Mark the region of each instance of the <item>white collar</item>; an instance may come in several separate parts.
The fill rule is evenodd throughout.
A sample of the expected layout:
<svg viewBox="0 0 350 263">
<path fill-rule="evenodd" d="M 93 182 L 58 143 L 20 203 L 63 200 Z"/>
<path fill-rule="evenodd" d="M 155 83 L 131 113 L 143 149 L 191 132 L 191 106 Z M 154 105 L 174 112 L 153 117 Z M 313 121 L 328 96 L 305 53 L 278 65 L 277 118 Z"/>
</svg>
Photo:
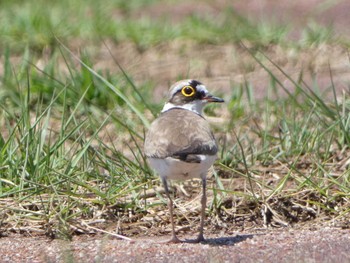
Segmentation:
<svg viewBox="0 0 350 263">
<path fill-rule="evenodd" d="M 184 109 L 189 110 L 199 115 L 202 115 L 202 111 L 205 103 L 206 101 L 195 100 L 195 101 L 182 105 L 176 105 L 172 103 L 168 102 L 165 104 L 161 112 L 164 112 L 169 110 L 173 108 L 180 108 Z"/>
</svg>

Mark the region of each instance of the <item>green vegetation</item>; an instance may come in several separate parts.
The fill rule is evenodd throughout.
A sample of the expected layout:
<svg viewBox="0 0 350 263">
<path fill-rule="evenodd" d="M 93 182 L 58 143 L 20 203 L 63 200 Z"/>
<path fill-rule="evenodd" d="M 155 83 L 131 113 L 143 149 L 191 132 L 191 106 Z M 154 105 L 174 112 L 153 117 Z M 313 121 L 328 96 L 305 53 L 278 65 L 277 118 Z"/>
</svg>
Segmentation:
<svg viewBox="0 0 350 263">
<path fill-rule="evenodd" d="M 147 80 L 137 85 L 132 76 L 122 68 L 116 73 L 94 70 L 97 58 L 88 52 L 108 39 L 115 44 L 132 43 L 140 53 L 158 44 L 176 41 L 191 41 L 201 45 L 232 44 L 242 49 L 243 43 L 249 43 L 249 48 L 244 48 L 244 52 L 269 74 L 267 98 L 261 101 L 255 99 L 253 83 L 232 84 L 232 93 L 224 94 L 228 109 L 208 108 L 207 113 L 225 112 L 225 125 L 216 128 L 221 149 L 211 189 L 213 193 L 208 212 L 213 219 L 217 216 L 228 225 L 238 218 L 267 225 L 286 225 L 318 218 L 326 222 L 346 219 L 349 212 L 350 175 L 348 169 L 350 133 L 350 101 L 347 94 L 337 95 L 334 83 L 329 88 L 334 97 L 326 100 L 319 92 L 317 79 L 311 88 L 304 80 L 301 71 L 299 79 L 295 80 L 269 57 L 257 50 L 264 50 L 273 45 L 305 49 L 309 46 L 338 43 L 331 28 L 324 28 L 314 23 L 304 30 L 299 41 L 292 42 L 287 39 L 291 29 L 286 25 L 256 23 L 239 15 L 231 7 L 218 15 L 192 15 L 175 22 L 165 15 L 155 18 L 140 15 L 142 10 L 158 3 L 154 0 L 134 1 L 109 0 L 102 5 L 97 1 L 55 1 L 1 1 L 0 6 L 0 44 L 1 55 L 0 76 L 0 235 L 9 231 L 25 231 L 43 233 L 53 237 L 70 238 L 73 233 L 87 233 L 96 228 L 106 229 L 106 222 L 132 222 L 162 209 L 164 205 L 159 192 L 154 200 L 149 200 L 149 190 L 160 183 L 145 164 L 142 150 L 144 133 L 161 106 L 153 101 L 153 80 Z M 156 217 L 153 223 L 142 222 L 148 228 L 161 222 Z M 77 46 L 86 48 L 79 53 L 73 53 Z M 286 79 L 292 83 L 292 90 L 284 85 Z M 277 96 L 283 90 L 288 96 Z M 166 1 L 167 5 L 174 5 L 174 1 Z M 45 59 L 44 67 L 38 66 Z M 117 61 L 113 66 L 119 68 Z"/>
<path fill-rule="evenodd" d="M 233 9 L 228 7 L 218 14 L 201 15 L 200 12 L 190 15 L 177 18 L 168 15 L 172 8 L 161 10 L 155 20 L 151 12 L 143 14 L 143 9 L 158 3 L 164 2 L 165 6 L 175 5 L 174 1 L 159 1 L 153 0 L 145 1 L 131 0 L 133 1 L 113 0 L 107 1 L 102 4 L 97 1 L 89 0 L 85 1 L 79 0 L 48 1 L 40 0 L 35 2 L 31 1 L 1 1 L 0 6 L 0 33 L 2 37 L 0 46 L 10 46 L 13 51 L 19 52 L 28 46 L 33 50 L 41 51 L 43 48 L 57 46 L 56 37 L 67 43 L 78 41 L 91 45 L 98 42 L 102 39 L 110 39 L 118 43 L 125 41 L 130 41 L 134 43 L 142 50 L 160 43 L 181 39 L 195 40 L 199 42 L 216 44 L 229 42 L 234 43 L 244 40 L 251 42 L 254 46 L 262 46 L 270 44 L 293 44 L 287 40 L 288 35 L 292 29 L 288 25 L 258 21 L 253 22 L 239 14 Z M 310 25 L 303 30 L 301 40 L 292 45 L 308 46 L 314 43 L 318 44 L 335 40 L 331 29 L 320 26 L 311 22 Z"/>
</svg>

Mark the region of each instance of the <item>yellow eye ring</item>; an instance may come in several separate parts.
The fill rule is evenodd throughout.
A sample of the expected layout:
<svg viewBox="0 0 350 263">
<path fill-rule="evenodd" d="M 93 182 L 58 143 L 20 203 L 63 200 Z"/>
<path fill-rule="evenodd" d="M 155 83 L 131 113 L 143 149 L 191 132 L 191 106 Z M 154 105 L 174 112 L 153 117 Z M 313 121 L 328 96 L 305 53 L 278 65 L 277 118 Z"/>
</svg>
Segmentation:
<svg viewBox="0 0 350 263">
<path fill-rule="evenodd" d="M 181 91 L 182 94 L 186 97 L 190 97 L 194 95 L 196 91 L 195 90 L 192 86 L 184 86 Z"/>
</svg>

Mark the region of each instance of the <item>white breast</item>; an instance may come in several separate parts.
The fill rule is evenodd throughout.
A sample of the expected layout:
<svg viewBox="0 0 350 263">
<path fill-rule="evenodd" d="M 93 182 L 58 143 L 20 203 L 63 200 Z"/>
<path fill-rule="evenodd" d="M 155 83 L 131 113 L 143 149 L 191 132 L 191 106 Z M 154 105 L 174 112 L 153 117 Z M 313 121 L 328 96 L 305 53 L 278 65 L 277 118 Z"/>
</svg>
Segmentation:
<svg viewBox="0 0 350 263">
<path fill-rule="evenodd" d="M 200 155 L 202 161 L 199 163 L 188 163 L 174 158 L 168 157 L 164 159 L 154 158 L 149 158 L 148 160 L 151 167 L 158 173 L 161 178 L 176 180 L 185 180 L 195 178 L 201 178 L 205 179 L 207 175 L 208 169 L 212 166 L 216 159 L 216 155 L 209 156 L 207 155 Z"/>
</svg>

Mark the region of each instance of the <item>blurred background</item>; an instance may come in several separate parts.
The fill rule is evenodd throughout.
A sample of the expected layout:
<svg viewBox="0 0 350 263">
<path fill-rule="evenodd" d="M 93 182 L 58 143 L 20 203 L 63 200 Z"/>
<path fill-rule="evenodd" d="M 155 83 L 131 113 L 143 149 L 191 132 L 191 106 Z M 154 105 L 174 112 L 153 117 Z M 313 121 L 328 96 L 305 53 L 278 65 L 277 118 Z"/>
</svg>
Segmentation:
<svg viewBox="0 0 350 263">
<path fill-rule="evenodd" d="M 330 65 L 339 82 L 338 77 L 347 81 L 350 77 L 345 73 L 348 62 L 347 50 L 349 43 L 349 28 L 350 18 L 347 12 L 350 7 L 349 1 L 331 0 L 289 1 L 280 0 L 216 1 L 204 1 L 110 0 L 102 2 L 73 0 L 73 1 L 5 1 L 0 2 L 0 46 L 3 52 L 0 59 L 4 60 L 4 51 L 11 52 L 11 61 L 18 61 L 26 49 L 31 51 L 31 60 L 43 70 L 60 45 L 57 40 L 63 43 L 73 52 L 87 54 L 95 69 L 113 73 L 120 72 L 114 63 L 115 58 L 125 70 L 130 73 L 137 84 L 151 83 L 155 88 L 156 99 L 160 100 L 171 83 L 180 78 L 198 78 L 207 84 L 225 92 L 232 83 L 242 83 L 247 80 L 252 83 L 256 96 L 261 98 L 266 95 L 266 87 L 267 75 L 244 49 L 245 47 L 263 50 L 265 55 L 283 67 L 287 73 L 295 77 L 301 72 L 317 74 L 322 87 L 326 86 Z M 2 62 L 0 73 L 4 71 Z"/>
</svg>

